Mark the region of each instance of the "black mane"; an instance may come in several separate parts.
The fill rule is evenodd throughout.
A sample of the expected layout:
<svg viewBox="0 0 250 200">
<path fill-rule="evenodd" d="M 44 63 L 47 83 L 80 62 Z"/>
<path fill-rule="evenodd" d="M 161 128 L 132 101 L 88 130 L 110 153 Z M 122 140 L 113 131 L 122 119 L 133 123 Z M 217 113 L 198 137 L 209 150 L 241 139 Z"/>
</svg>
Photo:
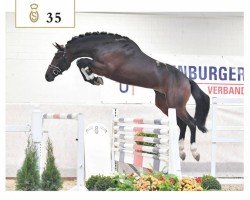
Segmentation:
<svg viewBox="0 0 250 200">
<path fill-rule="evenodd" d="M 131 40 L 128 37 L 119 35 L 120 34 L 116 34 L 104 32 L 86 32 L 85 34 L 81 34 L 78 36 L 73 37 L 72 39 L 67 42 L 66 47 L 73 43 L 74 42 L 79 39 L 87 38 L 88 39 L 93 39 L 97 36 L 109 36 L 113 38 L 114 39 L 120 39 Z"/>
</svg>

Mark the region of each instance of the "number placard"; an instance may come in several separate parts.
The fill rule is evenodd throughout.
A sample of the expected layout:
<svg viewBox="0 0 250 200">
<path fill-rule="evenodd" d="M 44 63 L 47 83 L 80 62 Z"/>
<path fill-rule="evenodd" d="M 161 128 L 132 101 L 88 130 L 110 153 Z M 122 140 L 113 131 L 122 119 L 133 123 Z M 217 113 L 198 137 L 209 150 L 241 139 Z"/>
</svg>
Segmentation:
<svg viewBox="0 0 250 200">
<path fill-rule="evenodd" d="M 50 23 L 52 23 L 54 21 L 56 23 L 57 23 L 61 22 L 61 18 L 60 14 L 62 13 L 59 12 L 55 13 L 53 18 L 53 14 L 50 12 L 47 13 L 48 17 L 48 20 L 45 22 Z"/>
<path fill-rule="evenodd" d="M 15 22 L 17 28 L 54 28 L 71 28 L 75 27 L 75 0 L 64 0 L 62 4 L 62 0 L 16 0 L 15 11 L 16 11 L 15 16 Z"/>
</svg>

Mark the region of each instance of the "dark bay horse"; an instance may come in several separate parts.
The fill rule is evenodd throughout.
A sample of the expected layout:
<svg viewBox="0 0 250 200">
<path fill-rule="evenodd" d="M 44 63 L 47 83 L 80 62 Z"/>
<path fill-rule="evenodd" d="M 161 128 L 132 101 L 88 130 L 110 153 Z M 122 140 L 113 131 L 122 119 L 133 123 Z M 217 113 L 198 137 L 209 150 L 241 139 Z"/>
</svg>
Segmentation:
<svg viewBox="0 0 250 200">
<path fill-rule="evenodd" d="M 209 111 L 210 103 L 210 97 L 204 93 L 195 82 L 191 80 L 173 66 L 162 63 L 150 57 L 141 51 L 137 44 L 128 38 L 117 34 L 93 32 L 95 33 L 88 33 L 74 37 L 64 46 L 56 44 L 54 45 L 58 50 L 47 70 L 45 77 L 48 82 L 53 81 L 56 76 L 68 69 L 73 61 L 78 58 L 77 64 L 84 79 L 92 84 L 97 85 L 103 84 L 102 77 L 95 77 L 92 73 L 102 76 L 121 83 L 154 89 L 155 93 L 155 104 L 164 114 L 168 115 L 168 108 L 175 108 L 177 113 L 177 123 L 180 129 L 179 146 L 181 159 L 184 160 L 186 156 L 184 149 L 184 143 L 186 128 L 188 126 L 191 132 L 191 136 L 190 140 L 191 144 L 190 148 L 194 158 L 199 162 L 200 156 L 197 151 L 196 140 L 196 126 L 203 133 L 207 132 L 205 125 L 206 119 Z M 186 104 L 191 94 L 194 98 L 196 103 L 195 117 L 190 116 L 186 109 Z"/>
</svg>

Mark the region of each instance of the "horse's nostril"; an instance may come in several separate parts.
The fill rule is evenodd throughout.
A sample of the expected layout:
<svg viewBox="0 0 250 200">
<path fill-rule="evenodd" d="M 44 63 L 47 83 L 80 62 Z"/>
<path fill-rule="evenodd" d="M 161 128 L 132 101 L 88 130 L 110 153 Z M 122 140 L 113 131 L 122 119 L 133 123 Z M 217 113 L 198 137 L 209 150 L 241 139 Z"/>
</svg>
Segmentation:
<svg viewBox="0 0 250 200">
<path fill-rule="evenodd" d="M 48 75 L 49 74 L 45 74 L 45 78 L 47 81 L 51 81 Z"/>
</svg>

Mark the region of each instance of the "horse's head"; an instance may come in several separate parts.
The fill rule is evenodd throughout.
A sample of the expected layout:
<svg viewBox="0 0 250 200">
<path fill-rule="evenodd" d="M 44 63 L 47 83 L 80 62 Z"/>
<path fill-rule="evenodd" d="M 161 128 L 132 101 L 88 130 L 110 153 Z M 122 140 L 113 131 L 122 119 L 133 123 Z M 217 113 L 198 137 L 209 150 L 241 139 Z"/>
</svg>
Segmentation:
<svg viewBox="0 0 250 200">
<path fill-rule="evenodd" d="M 54 44 L 53 44 L 57 49 L 57 51 L 54 56 L 51 63 L 48 68 L 45 75 L 46 80 L 50 82 L 54 80 L 55 77 L 61 74 L 62 74 L 62 72 L 66 70 L 70 67 L 70 63 L 68 62 L 67 61 L 65 50 L 64 46 L 56 43 Z"/>
</svg>

